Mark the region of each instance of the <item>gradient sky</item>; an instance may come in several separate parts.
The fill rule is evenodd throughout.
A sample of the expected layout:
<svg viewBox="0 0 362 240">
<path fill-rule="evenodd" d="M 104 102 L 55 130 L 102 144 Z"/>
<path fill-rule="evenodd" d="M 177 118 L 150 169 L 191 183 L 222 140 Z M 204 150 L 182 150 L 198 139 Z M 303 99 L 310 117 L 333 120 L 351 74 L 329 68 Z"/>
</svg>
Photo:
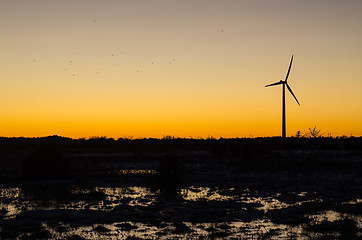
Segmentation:
<svg viewBox="0 0 362 240">
<path fill-rule="evenodd" d="M 263 0 L 222 0 L 61 0 L 0 0 L 0 136 L 43 136 L 56 134 L 75 138 L 92 136 L 125 137 L 161 137 L 167 135 L 182 137 L 222 137 L 277 136 L 281 134 L 281 86 L 267 88 L 263 86 L 285 78 L 291 55 L 295 55 L 289 83 L 302 106 L 297 105 L 291 95 L 287 94 L 287 136 L 295 135 L 298 130 L 302 131 L 317 126 L 324 134 L 362 136 L 362 0 Z"/>
</svg>

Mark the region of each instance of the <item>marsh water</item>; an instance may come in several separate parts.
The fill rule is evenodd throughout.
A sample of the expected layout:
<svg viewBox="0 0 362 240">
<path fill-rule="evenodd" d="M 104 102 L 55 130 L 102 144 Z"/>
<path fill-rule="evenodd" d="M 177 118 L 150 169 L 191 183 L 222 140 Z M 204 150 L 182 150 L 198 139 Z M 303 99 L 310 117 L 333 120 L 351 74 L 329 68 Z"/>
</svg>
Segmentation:
<svg viewBox="0 0 362 240">
<path fill-rule="evenodd" d="M 361 154 L 348 152 L 343 153 L 327 152 L 312 153 L 307 151 L 277 152 L 269 152 L 262 161 L 259 154 L 250 161 L 245 160 L 250 154 L 243 157 L 243 162 L 232 157 L 208 152 L 175 152 L 172 157 L 162 153 L 145 154 L 141 157 L 132 154 L 86 153 L 72 153 L 67 156 L 71 161 L 71 176 L 53 179 L 22 179 L 14 166 L 6 165 L 13 175 L 2 182 L 0 189 L 0 223 L 1 239 L 182 239 L 358 239 L 362 238 L 362 180 L 360 176 Z M 175 161 L 174 155 L 182 165 L 182 173 L 174 172 L 162 176 L 162 161 Z M 313 166 L 308 162 L 313 156 Z M 158 181 L 167 182 L 157 186 Z"/>
</svg>

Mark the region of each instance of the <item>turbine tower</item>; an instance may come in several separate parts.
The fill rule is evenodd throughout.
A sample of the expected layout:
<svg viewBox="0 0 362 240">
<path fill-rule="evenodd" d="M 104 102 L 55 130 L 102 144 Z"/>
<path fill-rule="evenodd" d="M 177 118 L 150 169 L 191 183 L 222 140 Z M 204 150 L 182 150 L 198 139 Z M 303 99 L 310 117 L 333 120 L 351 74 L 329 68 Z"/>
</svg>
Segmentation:
<svg viewBox="0 0 362 240">
<path fill-rule="evenodd" d="M 281 85 L 283 86 L 282 89 L 282 138 L 285 138 L 286 136 L 286 117 L 285 94 L 285 85 L 289 91 L 292 95 L 298 104 L 299 105 L 300 105 L 296 97 L 287 82 L 290 72 L 293 60 L 293 55 L 292 55 L 290 63 L 286 77 L 284 81 L 282 80 L 281 80 L 278 82 L 270 84 L 265 86 L 266 87 L 277 85 Z"/>
</svg>

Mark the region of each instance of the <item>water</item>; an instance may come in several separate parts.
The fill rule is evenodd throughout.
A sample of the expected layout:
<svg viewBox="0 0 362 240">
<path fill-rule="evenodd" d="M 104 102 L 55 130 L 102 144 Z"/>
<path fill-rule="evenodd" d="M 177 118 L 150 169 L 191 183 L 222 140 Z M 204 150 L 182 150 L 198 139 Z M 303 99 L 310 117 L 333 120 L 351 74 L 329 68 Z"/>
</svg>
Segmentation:
<svg viewBox="0 0 362 240">
<path fill-rule="evenodd" d="M 312 236 L 318 236 L 322 233 L 306 231 L 306 225 L 338 221 L 348 218 L 356 221 L 358 229 L 362 228 L 362 220 L 361 215 L 333 210 L 326 210 L 322 208 L 311 213 L 300 214 L 300 219 L 292 216 L 294 210 L 298 210 L 302 205 L 319 206 L 324 203 L 322 198 L 310 198 L 314 194 L 305 191 L 284 193 L 275 192 L 271 194 L 262 193 L 245 188 L 226 188 L 199 186 L 191 186 L 180 190 L 178 195 L 172 198 L 166 198 L 145 187 L 133 186 L 129 187 L 99 187 L 87 188 L 73 187 L 70 191 L 69 199 L 57 200 L 49 198 L 42 199 L 37 193 L 30 196 L 28 190 L 17 187 L 0 188 L 0 207 L 3 226 L 10 226 L 16 220 L 21 222 L 21 229 L 18 236 L 31 236 L 36 229 L 50 238 L 58 239 L 78 236 L 87 239 L 124 239 L 131 237 L 147 239 L 156 237 L 160 239 L 176 238 L 181 236 L 192 238 L 204 237 L 209 238 L 215 237 L 258 238 L 282 239 L 296 237 L 300 239 L 308 239 Z M 342 206 L 361 205 L 360 198 L 341 203 Z M 57 191 L 50 188 L 45 188 L 41 191 Z M 292 217 L 292 219 L 282 219 L 286 217 Z M 31 199 L 34 195 L 39 197 Z M 1 227 L 1 231 L 7 228 Z"/>
</svg>

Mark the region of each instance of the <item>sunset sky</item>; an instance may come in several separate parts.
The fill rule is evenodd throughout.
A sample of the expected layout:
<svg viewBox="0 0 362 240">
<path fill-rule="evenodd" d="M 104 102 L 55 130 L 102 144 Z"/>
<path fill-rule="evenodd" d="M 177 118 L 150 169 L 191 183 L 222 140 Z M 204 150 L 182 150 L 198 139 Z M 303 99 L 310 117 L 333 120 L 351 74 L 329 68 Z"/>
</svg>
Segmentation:
<svg viewBox="0 0 362 240">
<path fill-rule="evenodd" d="M 301 105 L 297 104 L 291 95 L 287 93 L 287 136 L 293 136 L 298 130 L 303 131 L 316 126 L 326 135 L 362 136 L 362 0 L 356 0 L 246 0 L 82 0 L 0 0 L 0 136 L 31 137 L 57 135 L 75 138 L 95 136 L 122 137 L 162 137 L 168 135 L 179 137 L 248 137 L 281 136 L 281 85 L 267 88 L 263 86 L 285 78 L 291 56 L 295 57 L 288 81 Z"/>
</svg>

